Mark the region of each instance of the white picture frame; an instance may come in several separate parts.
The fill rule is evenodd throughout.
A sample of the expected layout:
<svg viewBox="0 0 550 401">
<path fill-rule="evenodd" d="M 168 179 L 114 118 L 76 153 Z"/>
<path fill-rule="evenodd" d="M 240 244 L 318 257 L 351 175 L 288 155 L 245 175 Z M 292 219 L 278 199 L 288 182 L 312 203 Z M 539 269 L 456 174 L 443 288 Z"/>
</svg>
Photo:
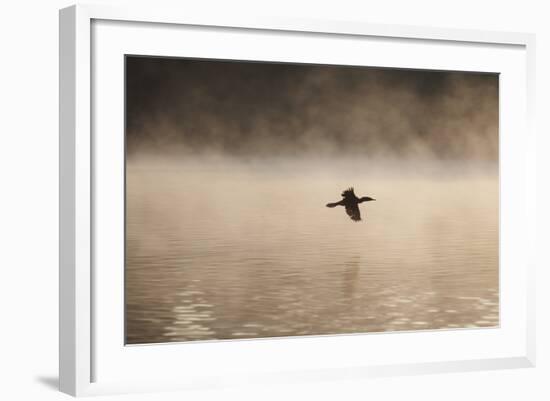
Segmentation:
<svg viewBox="0 0 550 401">
<path fill-rule="evenodd" d="M 107 6 L 79 5 L 60 10 L 60 373 L 60 390 L 74 396 L 125 392 L 217 387 L 249 382 L 270 383 L 459 371 L 529 367 L 535 364 L 534 292 L 535 184 L 535 135 L 532 127 L 534 104 L 534 34 L 367 24 L 363 22 L 296 20 L 289 18 L 242 17 L 238 20 L 214 15 L 196 15 L 185 10 L 168 11 L 154 8 L 114 8 Z M 236 35 L 242 40 L 257 37 L 272 42 L 292 39 L 297 53 L 301 44 L 320 38 L 354 42 L 373 41 L 373 55 L 382 39 L 385 46 L 414 47 L 419 56 L 411 65 L 403 65 L 403 53 L 383 59 L 383 50 L 379 50 L 379 66 L 490 71 L 503 74 L 505 81 L 501 91 L 501 156 L 501 217 L 506 223 L 501 234 L 501 263 L 506 265 L 501 291 L 503 322 L 498 329 L 443 332 L 311 337 L 300 339 L 237 341 L 189 345 L 173 344 L 125 348 L 119 339 L 121 309 L 106 313 L 106 305 L 118 305 L 121 297 L 120 274 L 109 277 L 101 269 L 104 253 L 97 252 L 105 238 L 101 219 L 106 217 L 97 192 L 104 194 L 121 183 L 115 179 L 107 183 L 101 179 L 101 169 L 116 167 L 120 142 L 97 141 L 94 135 L 104 122 L 119 130 L 122 114 L 120 99 L 98 104 L 94 97 L 104 96 L 101 82 L 122 95 L 121 69 L 112 76 L 101 72 L 121 62 L 119 55 L 133 50 L 145 54 L 171 56 L 175 44 L 165 43 L 162 49 L 153 50 L 166 35 L 189 35 L 186 26 L 197 35 L 201 45 L 192 56 L 216 54 L 207 36 L 229 39 Z M 174 365 L 167 360 L 184 351 L 190 361 L 222 354 L 227 362 L 210 375 L 208 366 L 188 370 L 185 377 L 168 374 L 169 370 L 155 373 L 138 367 L 165 360 L 166 370 Z M 360 352 L 339 359 L 337 351 L 343 347 L 369 347 L 380 349 L 380 354 L 368 362 Z M 435 350 L 458 344 L 453 354 L 424 358 L 419 358 L 418 345 L 432 344 Z M 243 58 L 257 57 L 262 60 L 288 61 L 280 54 L 260 53 L 259 47 L 250 46 Z M 345 44 L 341 53 L 335 52 L 317 59 L 312 52 L 309 61 L 326 62 L 332 57 L 339 63 L 352 55 Z M 285 349 L 292 355 L 313 356 L 325 349 L 319 360 L 300 362 L 291 358 L 273 359 Z M 417 352 L 390 358 L 388 344 L 395 350 L 410 344 Z M 423 54 L 433 54 L 435 48 L 439 53 L 440 62 L 423 61 Z M 450 60 L 462 51 L 466 56 L 461 63 Z M 139 45 L 128 45 L 128 37 L 141 38 Z M 116 237 L 119 227 L 108 241 L 122 247 Z M 117 250 L 106 255 L 116 261 Z M 367 65 L 358 58 L 348 62 Z M 471 352 L 465 352 L 464 344 L 471 345 Z M 107 107 L 113 118 L 102 113 Z M 493 57 L 482 56 L 493 49 Z M 230 53 L 219 58 L 231 58 Z"/>
</svg>

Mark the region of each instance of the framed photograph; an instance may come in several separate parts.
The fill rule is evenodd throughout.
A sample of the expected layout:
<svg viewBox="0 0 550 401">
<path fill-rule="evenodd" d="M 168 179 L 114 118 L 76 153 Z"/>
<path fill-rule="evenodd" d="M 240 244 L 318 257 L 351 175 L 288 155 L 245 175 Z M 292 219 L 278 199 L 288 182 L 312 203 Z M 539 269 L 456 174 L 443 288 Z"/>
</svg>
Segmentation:
<svg viewBox="0 0 550 401">
<path fill-rule="evenodd" d="M 60 11 L 60 390 L 75 395 L 210 388 L 251 383 L 274 383 L 535 366 L 534 316 L 534 134 L 531 128 L 534 79 L 534 36 L 527 34 L 376 25 L 354 22 L 256 18 L 236 19 L 147 9 L 117 9 L 101 6 L 74 6 Z"/>
</svg>

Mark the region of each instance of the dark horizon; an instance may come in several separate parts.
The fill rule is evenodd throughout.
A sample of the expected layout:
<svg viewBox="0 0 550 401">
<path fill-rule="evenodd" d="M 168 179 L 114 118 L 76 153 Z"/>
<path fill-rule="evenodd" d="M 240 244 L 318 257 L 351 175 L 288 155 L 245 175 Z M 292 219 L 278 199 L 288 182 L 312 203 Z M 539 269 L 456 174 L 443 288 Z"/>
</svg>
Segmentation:
<svg viewBox="0 0 550 401">
<path fill-rule="evenodd" d="M 182 155 L 211 153 L 232 156 L 327 156 L 331 155 L 449 160 L 462 161 L 498 161 L 498 74 L 394 69 L 368 67 L 233 61 L 126 56 L 126 140 L 128 157 L 151 154 Z"/>
</svg>

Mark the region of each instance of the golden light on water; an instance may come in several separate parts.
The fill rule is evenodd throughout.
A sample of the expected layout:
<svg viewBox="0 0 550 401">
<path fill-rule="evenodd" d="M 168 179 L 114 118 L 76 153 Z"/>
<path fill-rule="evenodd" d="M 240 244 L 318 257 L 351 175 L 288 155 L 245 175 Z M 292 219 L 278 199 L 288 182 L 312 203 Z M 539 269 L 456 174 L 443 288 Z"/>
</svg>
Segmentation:
<svg viewBox="0 0 550 401">
<path fill-rule="evenodd" d="M 498 293 L 498 175 L 482 168 L 466 171 L 440 163 L 427 172 L 413 173 L 405 165 L 391 173 L 370 172 L 369 163 L 341 164 L 338 169 L 314 166 L 312 161 L 276 162 L 263 169 L 251 164 L 223 161 L 213 164 L 199 161 L 156 165 L 154 161 L 129 163 L 127 170 L 127 249 L 126 258 L 127 342 L 134 343 L 266 337 L 495 326 L 499 323 Z M 341 190 L 353 184 L 359 196 L 372 195 L 378 201 L 360 204 L 363 222 L 353 223 L 342 208 L 329 209 L 324 206 L 328 201 L 338 200 Z"/>
</svg>

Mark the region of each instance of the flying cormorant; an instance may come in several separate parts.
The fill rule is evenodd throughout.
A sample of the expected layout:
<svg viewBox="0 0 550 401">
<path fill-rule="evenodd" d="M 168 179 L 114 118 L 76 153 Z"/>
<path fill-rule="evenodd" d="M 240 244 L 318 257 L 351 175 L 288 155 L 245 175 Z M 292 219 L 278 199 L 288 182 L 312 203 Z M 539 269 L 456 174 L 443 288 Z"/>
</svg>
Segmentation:
<svg viewBox="0 0 550 401">
<path fill-rule="evenodd" d="M 368 197 L 364 197 L 358 198 L 354 193 L 353 187 L 352 187 L 342 192 L 341 196 L 344 198 L 341 201 L 333 203 L 328 203 L 326 206 L 330 208 L 333 208 L 337 206 L 345 206 L 346 212 L 352 220 L 356 222 L 361 220 L 360 210 L 359 209 L 358 204 L 367 201 L 374 201 L 375 199 Z"/>
</svg>

